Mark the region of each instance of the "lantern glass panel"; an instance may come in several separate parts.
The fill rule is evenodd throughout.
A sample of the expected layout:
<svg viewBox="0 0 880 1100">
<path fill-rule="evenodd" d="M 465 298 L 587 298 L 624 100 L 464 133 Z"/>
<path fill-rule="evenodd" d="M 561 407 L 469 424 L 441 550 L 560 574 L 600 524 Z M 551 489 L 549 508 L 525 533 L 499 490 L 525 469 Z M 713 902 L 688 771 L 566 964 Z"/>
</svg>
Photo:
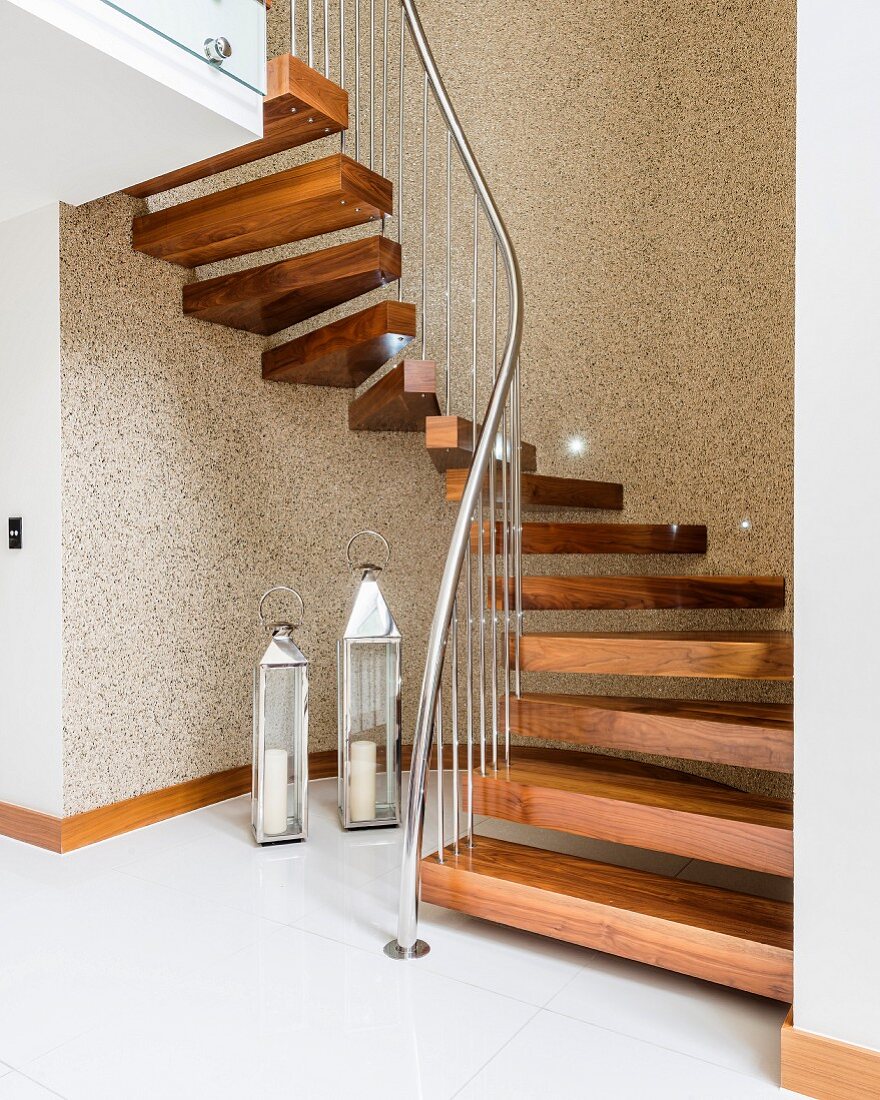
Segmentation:
<svg viewBox="0 0 880 1100">
<path fill-rule="evenodd" d="M 255 708 L 254 797 L 252 805 L 252 822 L 259 843 L 272 843 L 290 839 L 299 839 L 305 836 L 304 730 L 307 719 L 307 674 L 305 666 L 271 666 L 262 666 L 257 670 Z"/>
</svg>

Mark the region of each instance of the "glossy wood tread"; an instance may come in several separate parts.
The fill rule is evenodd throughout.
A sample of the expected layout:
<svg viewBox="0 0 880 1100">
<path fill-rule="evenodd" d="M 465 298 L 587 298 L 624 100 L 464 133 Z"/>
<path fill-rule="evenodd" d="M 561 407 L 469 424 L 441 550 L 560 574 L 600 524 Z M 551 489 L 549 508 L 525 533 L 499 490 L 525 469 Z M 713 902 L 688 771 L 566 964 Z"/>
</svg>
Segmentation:
<svg viewBox="0 0 880 1100">
<path fill-rule="evenodd" d="M 462 848 L 458 857 L 448 848 L 441 864 L 434 853 L 421 863 L 422 900 L 506 925 L 781 1000 L 792 999 L 792 908 L 789 904 L 478 836 L 472 849 Z"/>
<path fill-rule="evenodd" d="M 457 416 L 438 416 L 429 417 L 426 423 L 426 445 L 430 456 L 436 468 L 442 472 L 450 469 L 465 468 L 469 466 L 473 456 L 474 438 L 473 423 L 468 419 Z M 523 442 L 521 446 L 521 461 L 523 471 L 534 472 L 537 468 L 537 453 L 534 444 Z"/>
<path fill-rule="evenodd" d="M 510 697 L 510 728 L 516 735 L 615 749 L 790 773 L 793 767 L 793 705 L 780 703 L 751 703 L 555 694 L 525 693 L 520 698 Z"/>
<path fill-rule="evenodd" d="M 393 367 L 349 406 L 349 427 L 353 430 L 382 431 L 423 431 L 426 417 L 435 414 L 439 408 L 436 393 L 436 367 L 433 361 L 405 360 Z"/>
<path fill-rule="evenodd" d="M 521 480 L 523 507 L 529 509 L 554 508 L 569 508 L 619 510 L 623 509 L 623 488 L 621 484 L 549 476 L 523 472 Z M 448 469 L 446 473 L 446 501 L 460 501 L 463 493 L 468 471 L 464 469 Z M 497 490 L 501 490 L 501 481 L 499 476 Z"/>
<path fill-rule="evenodd" d="M 189 268 L 362 224 L 392 212 L 392 183 L 341 153 L 321 159 L 133 219 L 132 245 L 133 249 Z"/>
<path fill-rule="evenodd" d="M 262 374 L 265 379 L 329 387 L 357 388 L 378 369 L 410 343 L 416 334 L 416 306 L 390 298 L 264 352 L 262 356 Z"/>
<path fill-rule="evenodd" d="M 655 575 L 651 576 L 523 576 L 521 580 L 523 610 L 614 610 L 618 609 L 783 608 L 785 603 L 785 581 L 782 577 L 690 576 Z M 495 595 L 496 606 L 503 606 L 504 581 L 497 579 Z M 512 600 L 513 585 L 511 581 L 508 586 Z"/>
<path fill-rule="evenodd" d="M 568 523 L 539 522 L 531 521 L 522 524 L 522 549 L 525 554 L 625 554 L 639 555 L 660 553 L 681 554 L 701 554 L 707 551 L 707 531 L 705 526 L 670 524 Z M 472 546 L 477 549 L 479 535 L 476 525 L 472 533 Z M 497 535 L 500 546 L 501 526 L 498 522 Z M 488 541 L 489 524 L 484 524 Z"/>
<path fill-rule="evenodd" d="M 712 781 L 656 765 L 595 754 L 559 750 L 539 751 L 514 747 L 511 765 L 488 775 L 474 775 L 474 810 L 477 814 L 604 840 L 789 877 L 793 869 L 791 803 L 748 794 Z"/>
<path fill-rule="evenodd" d="M 174 170 L 127 189 L 127 193 L 136 197 L 147 197 L 302 145 L 330 134 L 342 131 L 348 127 L 348 93 L 296 57 L 286 55 L 270 59 L 267 66 L 267 91 L 263 105 L 263 134 L 262 138 L 179 169 Z"/>
<path fill-rule="evenodd" d="M 185 285 L 183 289 L 183 311 L 188 315 L 225 326 L 265 335 L 270 335 L 399 278 L 401 269 L 400 245 L 381 236 L 371 236 L 361 240 L 335 246 L 289 259 Z"/>
<path fill-rule="evenodd" d="M 521 641 L 521 667 L 525 670 L 620 675 L 782 680 L 790 680 L 793 673 L 793 638 L 788 632 L 766 631 L 762 632 L 552 632 L 523 634 Z"/>
</svg>

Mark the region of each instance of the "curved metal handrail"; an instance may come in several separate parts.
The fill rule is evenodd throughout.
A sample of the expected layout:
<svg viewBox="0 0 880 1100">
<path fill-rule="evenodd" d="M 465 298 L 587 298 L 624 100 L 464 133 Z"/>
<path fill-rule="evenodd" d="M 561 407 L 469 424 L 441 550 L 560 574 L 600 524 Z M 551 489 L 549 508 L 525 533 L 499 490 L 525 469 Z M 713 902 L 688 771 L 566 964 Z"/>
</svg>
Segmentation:
<svg viewBox="0 0 880 1100">
<path fill-rule="evenodd" d="M 506 403 L 516 378 L 522 334 L 522 281 L 518 260 L 505 225 L 444 86 L 413 0 L 401 0 L 403 13 L 438 106 L 490 224 L 507 273 L 509 288 L 508 331 L 501 361 L 465 485 L 444 568 L 429 638 L 414 739 L 409 787 L 405 814 L 397 940 L 386 946 L 386 953 L 397 958 L 412 958 L 424 952 L 417 939 L 419 872 L 427 784 L 437 702 L 456 595 L 470 538 L 472 520 L 488 472 Z"/>
</svg>

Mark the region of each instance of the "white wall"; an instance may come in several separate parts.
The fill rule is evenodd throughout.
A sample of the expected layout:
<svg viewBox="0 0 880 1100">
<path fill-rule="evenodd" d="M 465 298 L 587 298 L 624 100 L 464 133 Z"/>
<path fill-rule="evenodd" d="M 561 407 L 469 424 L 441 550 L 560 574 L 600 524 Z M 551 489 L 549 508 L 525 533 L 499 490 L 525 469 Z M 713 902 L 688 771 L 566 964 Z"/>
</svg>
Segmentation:
<svg viewBox="0 0 880 1100">
<path fill-rule="evenodd" d="M 58 204 L 0 223 L 0 528 L 0 780 L 0 800 L 57 815 L 62 813 L 61 646 L 60 338 Z M 8 550 L 7 517 L 23 517 L 23 549 Z"/>
<path fill-rule="evenodd" d="M 795 785 L 795 1027 L 880 1050 L 880 613 L 880 221 L 880 7 L 875 0 L 800 0 L 798 19 L 798 90 L 795 546 L 796 740 Z"/>
</svg>

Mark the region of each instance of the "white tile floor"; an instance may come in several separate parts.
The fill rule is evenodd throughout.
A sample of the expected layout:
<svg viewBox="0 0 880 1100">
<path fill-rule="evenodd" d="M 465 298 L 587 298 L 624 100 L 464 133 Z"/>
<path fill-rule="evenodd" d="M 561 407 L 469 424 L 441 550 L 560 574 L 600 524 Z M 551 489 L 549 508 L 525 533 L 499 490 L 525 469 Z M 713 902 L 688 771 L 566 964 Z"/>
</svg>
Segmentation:
<svg viewBox="0 0 880 1100">
<path fill-rule="evenodd" d="M 334 781 L 313 783 L 311 837 L 306 844 L 257 849 L 250 840 L 248 799 L 237 799 L 62 857 L 0 839 L 0 1100 L 181 1100 L 289 1098 L 381 1100 L 557 1100 L 649 1098 L 739 1100 L 785 1095 L 776 1086 L 783 1006 L 617 959 L 487 924 L 427 905 L 422 908 L 422 932 L 433 952 L 418 962 L 394 963 L 380 953 L 395 927 L 399 830 L 343 834 L 336 823 Z M 659 856 L 655 869 L 685 876 L 687 861 Z M 494 821 L 480 826 L 494 835 L 515 835 L 513 828 Z M 612 857 L 645 866 L 646 856 L 622 850 Z M 718 870 L 692 864 L 692 875 L 715 880 Z M 426 847 L 435 848 L 436 817 L 429 814 Z"/>
</svg>

